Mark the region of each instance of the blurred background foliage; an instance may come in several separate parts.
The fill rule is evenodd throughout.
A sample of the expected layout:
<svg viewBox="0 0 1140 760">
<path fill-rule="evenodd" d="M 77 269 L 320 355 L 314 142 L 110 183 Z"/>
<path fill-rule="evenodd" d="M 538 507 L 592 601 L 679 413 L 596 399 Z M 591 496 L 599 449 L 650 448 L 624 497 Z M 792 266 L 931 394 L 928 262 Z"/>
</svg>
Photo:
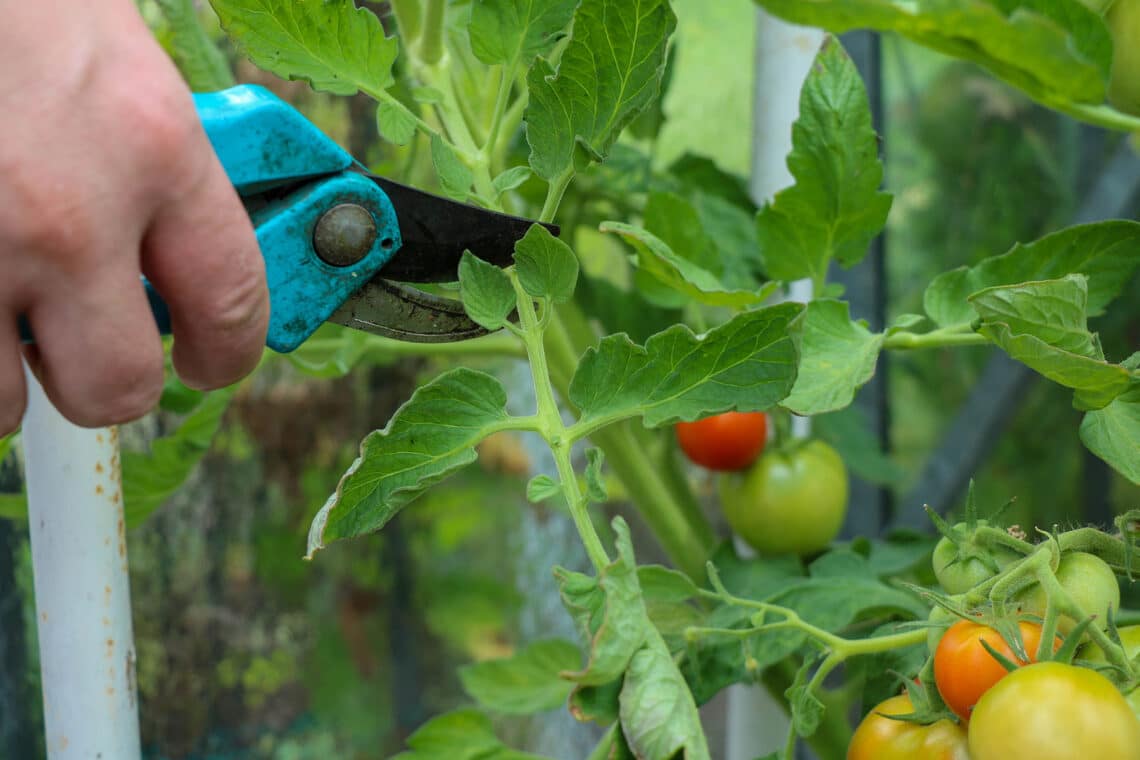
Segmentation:
<svg viewBox="0 0 1140 760">
<path fill-rule="evenodd" d="M 439 361 L 412 357 L 365 363 L 348 375 L 314 349 L 307 365 L 273 358 L 235 394 L 211 447 L 185 485 L 129 536 L 143 734 L 148 758 L 380 759 L 396 753 L 409 733 L 427 717 L 465 702 L 456 667 L 507 653 L 534 638 L 572 635 L 550 580 L 549 565 L 581 563 L 574 534 L 557 507 L 526 505 L 525 479 L 545 465 L 528 440 L 507 435 L 484 443 L 480 463 L 421 499 L 378 535 L 341 546 L 310 564 L 301 560 L 308 523 L 355 455 L 361 437 L 383 424 L 419 381 L 439 371 Z M 883 43 L 887 186 L 896 196 L 888 233 L 888 317 L 921 311 L 921 292 L 932 276 L 1040 236 L 1070 219 L 1114 139 L 1044 110 L 979 71 L 888 36 Z M 595 232 L 598 220 L 642 217 L 648 186 L 689 194 L 716 225 L 719 245 L 749 246 L 752 237 L 745 183 L 750 136 L 753 6 L 747 1 L 674 0 L 680 19 L 668 92 L 614 152 L 612 163 L 588 171 L 567 194 L 562 216 L 584 261 L 584 301 L 616 323 L 638 336 L 684 313 L 682 305 L 611 297 L 631 279 L 613 267 L 615 241 Z M 1140 490 L 1091 462 L 1077 440 L 1078 417 L 1062 387 L 1036 383 L 976 478 L 980 503 L 996 506 L 1017 496 L 1012 521 L 1025 525 L 1082 522 L 1089 492 L 1107 493 L 1114 511 L 1140 506 Z M 901 498 L 977 379 L 989 352 L 973 349 L 893 355 L 890 370 L 892 489 Z M 320 127 L 374 167 L 428 187 L 435 181 L 423 150 L 385 146 L 376 136 L 370 102 L 314 94 L 303 84 L 277 81 L 227 52 L 239 80 L 261 82 L 296 104 Z M 590 742 L 565 714 L 512 722 L 502 728 L 509 743 L 564 758 L 583 757 Z M 18 584 L 0 593 L 21 600 L 28 654 L 26 726 L 38 737 L 40 721 L 30 571 L 24 524 L 10 520 Z M 1120 357 L 1140 343 L 1140 312 L 1118 309 L 1097 323 L 1108 355 Z M 172 385 L 170 409 L 131 427 L 130 436 L 143 445 L 178 421 L 177 387 Z M 512 388 L 525 395 L 525 373 L 509 358 L 479 364 L 514 380 Z M 180 3 L 141 3 L 160 40 L 171 42 L 163 11 Z M 211 13 L 198 9 L 205 28 L 228 51 Z M 1140 304 L 1139 280 L 1119 302 Z M 367 3 L 384 16 L 384 3 Z"/>
</svg>

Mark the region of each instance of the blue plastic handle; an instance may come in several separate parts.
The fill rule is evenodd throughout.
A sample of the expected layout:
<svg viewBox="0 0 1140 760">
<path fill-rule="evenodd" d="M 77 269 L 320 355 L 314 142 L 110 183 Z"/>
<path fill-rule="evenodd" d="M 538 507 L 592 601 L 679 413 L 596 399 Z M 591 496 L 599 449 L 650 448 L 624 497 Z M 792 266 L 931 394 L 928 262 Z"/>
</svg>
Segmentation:
<svg viewBox="0 0 1140 760">
<path fill-rule="evenodd" d="M 272 309 L 266 345 L 279 352 L 290 352 L 308 338 L 334 311 L 389 261 L 401 246 L 399 223 L 389 198 L 372 180 L 353 170 L 353 158 L 292 107 L 262 87 L 243 85 L 215 93 L 195 95 L 195 104 L 208 137 L 231 182 L 243 198 L 261 195 L 256 203 L 247 204 L 265 262 Z M 312 242 L 316 225 L 325 212 L 345 202 L 361 206 L 371 212 L 377 231 L 373 245 L 364 257 L 350 266 L 333 266 L 319 258 Z M 160 332 L 170 333 L 169 313 L 159 294 L 143 280 Z M 19 322 L 22 339 L 33 340 L 24 319 Z M 285 189 L 280 196 L 263 195 L 266 190 Z"/>
</svg>

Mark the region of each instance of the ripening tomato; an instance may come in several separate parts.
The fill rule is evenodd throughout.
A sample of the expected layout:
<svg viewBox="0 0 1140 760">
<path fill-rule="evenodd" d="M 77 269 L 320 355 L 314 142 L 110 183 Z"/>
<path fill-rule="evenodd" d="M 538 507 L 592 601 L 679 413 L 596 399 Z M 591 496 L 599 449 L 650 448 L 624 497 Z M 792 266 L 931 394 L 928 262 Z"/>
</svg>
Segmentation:
<svg viewBox="0 0 1140 760">
<path fill-rule="evenodd" d="M 966 733 L 961 727 L 945 719 L 929 725 L 921 725 L 893 719 L 886 716 L 910 714 L 915 710 L 908 695 L 904 694 L 884 700 L 866 716 L 856 729 L 849 744 L 846 756 L 847 760 L 969 760 Z"/>
<path fill-rule="evenodd" d="M 675 427 L 677 438 L 681 448 L 692 462 L 712 470 L 723 471 L 741 470 L 752 464 L 763 450 L 767 437 L 767 423 L 766 414 L 759 412 L 742 413 L 733 411 L 711 416 L 694 422 L 679 422 Z"/>
<path fill-rule="evenodd" d="M 1140 760 L 1140 725 L 1124 698 L 1107 678 L 1090 669 L 1056 662 L 1043 662 L 1016 669 L 985 693 L 974 709 L 968 731 L 969 752 L 973 760 Z"/>
<path fill-rule="evenodd" d="M 767 450 L 746 473 L 725 475 L 720 478 L 720 500 L 726 519 L 734 532 L 759 552 L 774 554 L 810 554 L 825 549 L 840 531 L 846 511 L 848 494 L 847 472 L 842 459 L 835 449 L 820 440 L 811 440 L 783 450 Z"/>
<path fill-rule="evenodd" d="M 945 631 L 935 651 L 934 670 L 938 691 L 949 708 L 963 720 L 969 720 L 973 709 L 983 694 L 1008 674 L 1005 668 L 983 645 L 983 641 L 1012 662 L 1025 665 L 1027 660 L 1019 659 L 996 630 L 985 625 L 966 620 L 960 620 Z M 1035 662 L 1042 631 L 1041 625 L 1021 620 L 1018 624 L 1029 663 Z M 1054 650 L 1060 646 L 1059 638 L 1055 643 Z"/>
</svg>

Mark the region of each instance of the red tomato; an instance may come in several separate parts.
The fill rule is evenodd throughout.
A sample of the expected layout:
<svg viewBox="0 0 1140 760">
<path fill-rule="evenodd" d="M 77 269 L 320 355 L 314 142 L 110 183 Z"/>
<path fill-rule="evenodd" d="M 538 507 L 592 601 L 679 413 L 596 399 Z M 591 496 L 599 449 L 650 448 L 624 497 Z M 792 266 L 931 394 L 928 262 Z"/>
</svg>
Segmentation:
<svg viewBox="0 0 1140 760">
<path fill-rule="evenodd" d="M 982 695 L 1009 673 L 1004 666 L 987 651 L 982 641 L 1011 661 L 1022 665 L 1029 664 L 1018 658 L 996 630 L 985 625 L 965 620 L 960 620 L 944 632 L 935 652 L 934 671 L 938 691 L 949 708 L 964 721 L 968 719 Z M 1018 623 L 1029 662 L 1036 662 L 1036 654 L 1041 638 L 1041 625 L 1022 621 Z M 1053 649 L 1059 648 L 1061 641 L 1057 638 Z"/>
<path fill-rule="evenodd" d="M 692 462 L 712 470 L 727 471 L 744 469 L 755 461 L 764 447 L 767 437 L 767 416 L 760 412 L 727 412 L 692 422 L 681 422 L 676 425 L 677 438 L 681 448 Z"/>
</svg>

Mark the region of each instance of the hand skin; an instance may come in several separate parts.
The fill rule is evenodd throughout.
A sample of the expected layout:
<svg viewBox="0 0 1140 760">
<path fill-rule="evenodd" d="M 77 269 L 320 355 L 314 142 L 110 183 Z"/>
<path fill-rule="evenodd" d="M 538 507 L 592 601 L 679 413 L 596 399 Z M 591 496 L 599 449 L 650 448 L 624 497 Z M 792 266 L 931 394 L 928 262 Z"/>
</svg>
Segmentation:
<svg viewBox="0 0 1140 760">
<path fill-rule="evenodd" d="M 163 382 L 163 349 L 139 279 L 144 273 L 170 307 L 174 337 L 173 360 L 177 373 L 190 386 L 206 390 L 235 382 L 255 367 L 264 345 L 269 309 L 263 263 L 250 222 L 205 136 L 186 86 L 143 22 L 131 0 L 78 3 L 71 0 L 0 0 L 3 22 L 0 26 L 0 436 L 17 428 L 27 401 L 16 318 L 26 314 L 38 344 L 26 354 L 52 402 L 71 422 L 90 427 L 120 423 L 142 416 L 158 402 Z"/>
</svg>

